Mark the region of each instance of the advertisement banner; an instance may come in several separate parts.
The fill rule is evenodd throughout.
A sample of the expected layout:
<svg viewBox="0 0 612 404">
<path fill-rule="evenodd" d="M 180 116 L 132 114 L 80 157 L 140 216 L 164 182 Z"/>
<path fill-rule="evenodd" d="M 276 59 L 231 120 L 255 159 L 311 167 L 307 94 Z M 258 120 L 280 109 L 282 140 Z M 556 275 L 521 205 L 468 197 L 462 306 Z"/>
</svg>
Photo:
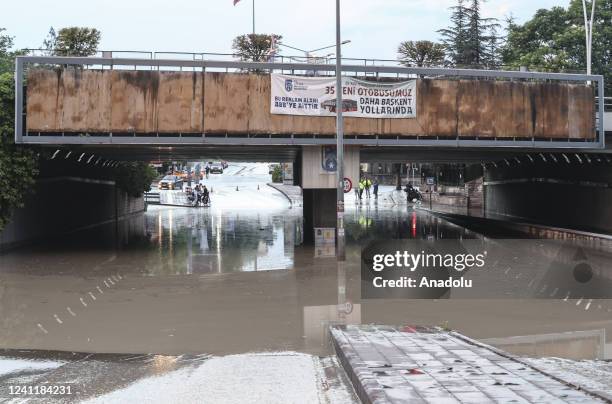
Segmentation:
<svg viewBox="0 0 612 404">
<path fill-rule="evenodd" d="M 416 118 L 416 80 L 394 83 L 386 83 L 370 82 L 347 77 L 343 77 L 343 99 L 342 106 L 344 115 L 348 117 L 373 118 Z M 276 74 L 271 74 L 271 114 L 314 116 L 336 116 L 336 77 L 305 77 Z"/>
</svg>

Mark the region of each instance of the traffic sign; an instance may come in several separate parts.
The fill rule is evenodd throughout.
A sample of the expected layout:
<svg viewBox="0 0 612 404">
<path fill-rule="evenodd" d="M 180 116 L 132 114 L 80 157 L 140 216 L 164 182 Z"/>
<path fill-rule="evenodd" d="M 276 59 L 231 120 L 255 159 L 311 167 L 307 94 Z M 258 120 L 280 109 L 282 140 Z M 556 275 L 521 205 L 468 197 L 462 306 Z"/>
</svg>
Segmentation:
<svg viewBox="0 0 612 404">
<path fill-rule="evenodd" d="M 348 178 L 345 177 L 343 180 L 343 185 L 344 193 L 349 193 L 352 189 L 352 181 Z"/>
</svg>

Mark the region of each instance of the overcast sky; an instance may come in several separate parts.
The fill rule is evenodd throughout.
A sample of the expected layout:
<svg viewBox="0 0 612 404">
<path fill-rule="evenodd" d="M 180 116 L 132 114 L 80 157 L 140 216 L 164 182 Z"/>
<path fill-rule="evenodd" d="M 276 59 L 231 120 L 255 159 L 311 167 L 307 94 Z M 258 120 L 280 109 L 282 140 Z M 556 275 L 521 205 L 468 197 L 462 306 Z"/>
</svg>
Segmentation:
<svg viewBox="0 0 612 404">
<path fill-rule="evenodd" d="M 85 26 L 98 28 L 102 33 L 101 50 L 198 51 L 230 53 L 232 38 L 251 31 L 252 0 L 242 0 L 234 7 L 231 0 L 3 0 L 0 27 L 5 27 L 15 38 L 16 48 L 40 47 L 50 27 Z M 344 57 L 395 59 L 397 45 L 401 40 L 438 39 L 437 30 L 448 25 L 449 7 L 455 4 L 455 0 L 342 0 L 342 37 L 353 41 L 344 47 Z M 335 2 L 331 0 L 255 0 L 257 33 L 276 33 L 282 35 L 286 44 L 308 50 L 332 44 L 335 40 Z M 521 22 L 529 18 L 538 9 L 558 5 L 567 6 L 568 0 L 489 0 L 483 6 L 483 16 L 503 18 L 511 13 Z M 296 54 L 296 52 L 284 50 L 283 54 Z"/>
</svg>

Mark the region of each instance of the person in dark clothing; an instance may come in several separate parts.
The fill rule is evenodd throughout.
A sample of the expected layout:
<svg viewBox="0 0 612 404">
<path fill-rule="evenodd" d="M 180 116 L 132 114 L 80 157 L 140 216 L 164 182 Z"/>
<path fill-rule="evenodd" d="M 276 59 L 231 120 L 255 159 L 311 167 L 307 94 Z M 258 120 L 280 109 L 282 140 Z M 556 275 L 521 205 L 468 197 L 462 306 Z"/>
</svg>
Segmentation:
<svg viewBox="0 0 612 404">
<path fill-rule="evenodd" d="M 373 193 L 376 200 L 378 197 L 378 191 L 379 183 L 376 177 L 373 182 Z"/>
</svg>

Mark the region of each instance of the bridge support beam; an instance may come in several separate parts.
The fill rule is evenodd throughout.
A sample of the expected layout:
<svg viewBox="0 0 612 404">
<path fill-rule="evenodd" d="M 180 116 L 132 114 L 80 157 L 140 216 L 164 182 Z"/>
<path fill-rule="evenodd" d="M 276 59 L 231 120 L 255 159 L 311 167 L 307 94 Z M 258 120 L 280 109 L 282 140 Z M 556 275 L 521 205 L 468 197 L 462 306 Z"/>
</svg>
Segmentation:
<svg viewBox="0 0 612 404">
<path fill-rule="evenodd" d="M 301 167 L 300 174 L 303 191 L 304 241 L 309 242 L 314 242 L 314 228 L 322 227 L 331 228 L 336 228 L 336 173 L 333 169 L 335 165 L 335 146 L 303 146 L 301 153 Z M 356 186 L 359 180 L 360 151 L 358 146 L 346 146 L 344 150 L 344 175 Z"/>
</svg>

